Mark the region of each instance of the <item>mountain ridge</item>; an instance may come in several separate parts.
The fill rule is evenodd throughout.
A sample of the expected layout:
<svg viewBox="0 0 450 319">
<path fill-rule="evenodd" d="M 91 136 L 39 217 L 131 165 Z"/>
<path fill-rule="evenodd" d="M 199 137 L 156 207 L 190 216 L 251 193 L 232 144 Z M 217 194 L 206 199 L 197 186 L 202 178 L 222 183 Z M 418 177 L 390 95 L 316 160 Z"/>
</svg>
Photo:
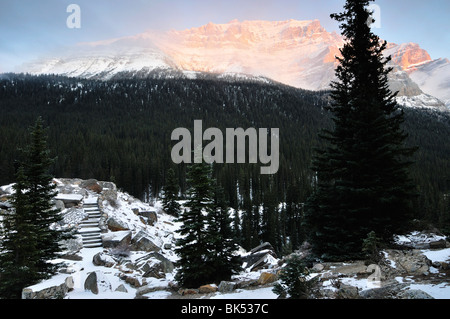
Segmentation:
<svg viewBox="0 0 450 319">
<path fill-rule="evenodd" d="M 123 72 L 138 73 L 142 76 L 156 70 L 199 72 L 226 74 L 245 74 L 251 76 L 268 78 L 298 88 L 310 90 L 319 90 L 328 89 L 331 81 L 335 79 L 336 58 L 346 39 L 334 32 L 328 32 L 317 19 L 302 21 L 292 19 L 284 21 L 247 20 L 242 22 L 233 20 L 225 24 L 215 24 L 211 22 L 205 25 L 180 31 L 172 30 L 166 32 L 148 31 L 133 36 L 79 44 L 70 54 L 57 57 L 44 59 L 24 65 L 21 71 L 33 74 L 45 74 L 51 73 L 74 77 L 109 79 Z M 389 43 L 385 55 L 391 55 L 395 71 L 390 80 L 393 90 L 399 91 L 401 96 L 418 96 L 425 93 L 434 96 L 443 101 L 450 107 L 450 86 L 446 85 L 450 67 L 450 62 L 446 59 L 432 60 L 428 52 L 415 43 L 407 43 L 401 44 Z M 439 60 L 444 62 L 444 67 L 438 65 Z M 436 84 L 435 78 L 440 79 Z"/>
</svg>

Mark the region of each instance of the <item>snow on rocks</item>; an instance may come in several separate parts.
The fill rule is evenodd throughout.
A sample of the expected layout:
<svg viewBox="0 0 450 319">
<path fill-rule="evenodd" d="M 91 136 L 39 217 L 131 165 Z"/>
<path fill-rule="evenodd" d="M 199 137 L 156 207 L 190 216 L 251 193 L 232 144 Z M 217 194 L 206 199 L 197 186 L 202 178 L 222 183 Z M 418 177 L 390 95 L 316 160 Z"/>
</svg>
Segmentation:
<svg viewBox="0 0 450 319">
<path fill-rule="evenodd" d="M 429 249 L 446 248 L 447 244 L 446 240 L 446 236 L 439 235 L 432 233 L 415 231 L 405 235 L 398 235 L 394 237 L 394 240 L 397 245 L 403 246 L 408 248 L 419 249 Z"/>
<path fill-rule="evenodd" d="M 68 253 L 55 262 L 63 262 L 59 274 L 40 284 L 24 289 L 24 298 L 109 299 L 127 299 L 142 298 L 163 299 L 167 298 L 270 299 L 279 298 L 271 289 L 284 265 L 270 244 L 264 243 L 248 252 L 242 249 L 237 252 L 241 257 L 244 269 L 241 273 L 234 275 L 229 282 L 224 282 L 216 286 L 212 283 L 195 289 L 180 289 L 173 280 L 176 273 L 175 263 L 179 257 L 173 252 L 179 235 L 175 232 L 180 226 L 173 217 L 164 213 L 158 201 L 153 206 L 142 202 L 117 188 L 113 183 L 94 181 L 87 183 L 79 179 L 56 179 L 57 190 L 67 198 L 74 194 L 83 196 L 81 202 L 74 206 L 62 209 L 63 221 L 60 227 L 78 227 L 87 216 L 83 208 L 96 202 L 106 221 L 102 233 L 103 247 L 87 249 L 80 246 L 79 238 L 71 243 L 66 243 Z M 380 265 L 366 265 L 363 260 L 344 263 L 324 263 L 311 265 L 312 274 L 319 279 L 320 291 L 319 298 L 429 298 L 450 299 L 450 287 L 446 279 L 450 255 L 445 236 L 429 233 L 415 232 L 394 238 L 401 249 L 383 250 Z M 375 283 L 369 279 L 374 275 L 369 269 L 379 269 L 381 279 Z M 109 218 L 122 225 L 123 229 L 115 229 L 106 222 Z M 8 186 L 0 189 L 11 191 L 12 187 Z M 86 185 L 94 189 L 82 187 Z"/>
</svg>

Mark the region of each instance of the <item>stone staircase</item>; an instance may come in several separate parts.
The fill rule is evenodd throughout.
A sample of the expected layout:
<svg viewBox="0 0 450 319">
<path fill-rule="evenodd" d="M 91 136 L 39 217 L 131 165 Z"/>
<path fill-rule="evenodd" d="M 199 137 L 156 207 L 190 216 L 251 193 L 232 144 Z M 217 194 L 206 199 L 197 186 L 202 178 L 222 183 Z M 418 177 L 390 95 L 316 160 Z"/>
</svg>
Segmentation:
<svg viewBox="0 0 450 319">
<path fill-rule="evenodd" d="M 88 215 L 88 219 L 85 220 L 80 223 L 80 228 L 78 232 L 81 234 L 84 248 L 93 248 L 102 247 L 101 229 L 99 228 L 99 224 L 102 213 L 101 212 L 98 205 L 98 197 L 91 197 L 84 200 L 83 206 L 84 210 Z"/>
</svg>

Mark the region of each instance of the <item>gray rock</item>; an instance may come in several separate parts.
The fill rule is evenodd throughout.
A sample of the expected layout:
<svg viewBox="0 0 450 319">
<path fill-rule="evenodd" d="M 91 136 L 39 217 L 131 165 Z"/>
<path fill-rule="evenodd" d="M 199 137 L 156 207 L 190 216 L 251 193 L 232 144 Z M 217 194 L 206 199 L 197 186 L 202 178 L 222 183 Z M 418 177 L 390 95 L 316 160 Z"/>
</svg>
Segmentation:
<svg viewBox="0 0 450 319">
<path fill-rule="evenodd" d="M 429 273 L 430 267 L 433 263 L 419 250 L 409 250 L 405 251 L 401 250 L 387 250 L 388 258 L 390 262 L 385 263 L 385 265 L 390 265 L 388 264 L 393 263 L 396 265 L 395 269 L 384 269 L 385 272 L 396 272 L 401 274 L 414 275 L 421 275 L 425 273 Z"/>
<path fill-rule="evenodd" d="M 236 287 L 236 283 L 235 282 L 223 281 L 221 281 L 218 287 L 218 291 L 222 293 L 228 293 L 232 292 L 235 288 Z"/>
<path fill-rule="evenodd" d="M 60 193 L 53 199 L 56 201 L 64 202 L 63 203 L 65 208 L 70 208 L 79 205 L 83 199 L 83 195 L 81 194 L 70 194 Z"/>
<path fill-rule="evenodd" d="M 108 233 L 105 233 L 101 235 L 102 239 L 102 243 L 104 248 L 109 248 L 126 247 L 130 245 L 131 241 L 132 232 L 128 230 L 126 231 L 120 231 Z"/>
<path fill-rule="evenodd" d="M 312 269 L 312 271 L 316 272 L 320 272 L 324 270 L 325 266 L 324 268 L 324 265 L 319 263 L 320 264 L 315 264 Z"/>
<path fill-rule="evenodd" d="M 74 286 L 74 281 L 72 276 L 68 276 L 61 285 L 48 287 L 42 289 L 38 291 L 34 290 L 33 287 L 27 287 L 22 290 L 22 299 L 63 299 L 69 291 L 73 290 Z"/>
<path fill-rule="evenodd" d="M 61 200 L 54 200 L 54 204 L 57 209 L 61 210 L 65 209 L 65 206 L 63 201 Z"/>
<path fill-rule="evenodd" d="M 154 252 L 158 252 L 162 249 L 155 244 L 154 244 L 149 235 L 143 231 L 140 231 L 137 235 L 132 238 L 131 242 L 131 246 L 133 250 L 138 251 Z"/>
<path fill-rule="evenodd" d="M 141 296 L 148 293 L 158 291 L 167 291 L 171 289 L 169 287 L 165 285 L 161 286 L 156 286 L 153 284 L 151 285 L 145 285 L 141 287 L 137 288 L 136 293 L 136 297 Z"/>
<path fill-rule="evenodd" d="M 360 298 L 359 293 L 359 291 L 357 287 L 350 286 L 346 285 L 341 285 L 337 292 L 337 298 L 340 299 L 358 299 Z"/>
<path fill-rule="evenodd" d="M 434 299 L 434 298 L 425 292 L 421 290 L 408 289 L 408 290 L 403 291 L 398 294 L 398 298 L 401 299 Z"/>
<path fill-rule="evenodd" d="M 91 272 L 86 279 L 84 285 L 84 289 L 90 291 L 95 294 L 97 295 L 99 291 L 98 292 L 97 277 L 96 272 Z"/>
<path fill-rule="evenodd" d="M 100 252 L 93 256 L 93 264 L 96 266 L 100 266 L 111 267 L 115 264 L 115 260 L 110 256 L 104 254 L 106 253 Z"/>
<path fill-rule="evenodd" d="M 120 231 L 129 230 L 128 224 L 114 217 L 109 217 L 106 221 L 106 223 L 109 229 L 114 232 L 116 231 Z"/>
<path fill-rule="evenodd" d="M 445 249 L 447 246 L 447 241 L 443 239 L 441 240 L 440 240 L 432 242 L 429 243 L 429 248 L 432 249 Z"/>
<path fill-rule="evenodd" d="M 69 290 L 67 291 L 72 291 L 74 288 L 74 280 L 72 276 L 70 276 L 66 278 L 65 283 L 64 283 L 66 287 Z"/>
<path fill-rule="evenodd" d="M 254 254 L 261 251 L 268 250 L 272 252 L 274 252 L 275 251 L 273 247 L 270 243 L 266 242 L 254 248 L 249 252 L 252 254 Z M 276 256 L 277 255 L 273 256 L 276 257 Z"/>
<path fill-rule="evenodd" d="M 156 212 L 152 211 L 142 211 L 137 214 L 147 219 L 147 223 L 150 225 L 154 225 L 157 221 L 158 220 Z"/>
<path fill-rule="evenodd" d="M 97 295 L 98 294 L 102 292 L 111 291 L 111 284 L 101 271 L 94 271 L 96 272 L 91 272 L 86 279 L 84 285 L 85 290 L 91 291 L 93 293 Z"/>
<path fill-rule="evenodd" d="M 115 291 L 120 292 L 128 293 L 128 291 L 123 284 L 119 285 L 115 290 Z"/>
<path fill-rule="evenodd" d="M 100 186 L 97 180 L 93 179 L 88 179 L 90 180 L 86 180 L 80 183 L 80 187 L 83 188 L 99 193 L 102 191 L 102 186 Z"/>
<path fill-rule="evenodd" d="M 135 268 L 140 270 L 144 273 L 143 277 L 165 278 L 165 274 L 173 272 L 174 268 L 174 264 L 164 256 L 156 252 L 151 252 L 145 256 L 140 258 L 136 260 L 135 264 Z"/>
<path fill-rule="evenodd" d="M 396 299 L 397 294 L 404 288 L 408 286 L 408 284 L 392 283 L 380 288 L 369 289 L 361 291 L 359 294 L 361 298 L 366 299 Z"/>
</svg>

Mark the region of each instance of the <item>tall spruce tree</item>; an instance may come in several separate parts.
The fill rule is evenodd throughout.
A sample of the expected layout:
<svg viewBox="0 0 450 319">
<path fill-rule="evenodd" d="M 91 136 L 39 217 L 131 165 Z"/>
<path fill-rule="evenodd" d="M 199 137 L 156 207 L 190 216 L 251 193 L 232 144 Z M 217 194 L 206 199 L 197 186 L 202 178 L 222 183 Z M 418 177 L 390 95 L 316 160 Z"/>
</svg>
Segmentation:
<svg viewBox="0 0 450 319">
<path fill-rule="evenodd" d="M 179 257 L 177 264 L 178 270 L 175 278 L 182 287 L 197 287 L 201 285 L 229 279 L 234 271 L 239 269 L 239 265 L 234 253 L 237 247 L 232 240 L 231 222 L 228 213 L 228 209 L 223 197 L 223 189 L 218 187 L 212 177 L 211 165 L 204 163 L 192 164 L 188 172 L 188 199 L 185 210 L 180 215 L 177 221 L 182 224 L 178 232 L 182 236 L 177 242 L 175 251 Z"/>
<path fill-rule="evenodd" d="M 5 299 L 20 299 L 22 290 L 25 287 L 36 283 L 41 277 L 39 273 L 39 256 L 37 248 L 38 236 L 38 231 L 34 222 L 34 217 L 30 212 L 29 205 L 26 200 L 24 180 L 23 167 L 20 167 L 16 174 L 17 181 L 14 186 L 14 193 L 11 201 L 13 205 L 14 209 L 2 211 L 2 219 L 0 236 L 1 240 L 0 245 L 0 298 Z"/>
<path fill-rule="evenodd" d="M 332 83 L 332 102 L 328 109 L 333 114 L 334 130 L 326 130 L 319 136 L 327 142 L 327 146 L 317 152 L 313 167 L 317 174 L 317 183 L 315 191 L 308 201 L 306 207 L 306 220 L 314 253 L 325 259 L 343 259 L 361 257 L 362 240 L 372 231 L 385 241 L 390 240 L 393 233 L 401 230 L 407 223 L 411 208 L 414 187 L 408 175 L 409 159 L 415 149 L 404 146 L 404 142 L 407 137 L 401 127 L 404 120 L 403 112 L 395 101 L 396 94 L 389 90 L 388 75 L 392 69 L 386 66 L 390 59 L 383 57 L 383 52 L 386 48 L 386 42 L 381 42 L 378 36 L 371 32 L 370 23 L 371 15 L 367 8 L 370 0 L 347 0 L 343 13 L 330 15 L 336 20 L 341 23 L 340 27 L 347 42 L 340 51 L 342 56 L 338 59 L 340 63 L 336 70 L 337 81 Z"/>
<path fill-rule="evenodd" d="M 21 290 L 28 285 L 32 285 L 41 279 L 45 279 L 56 273 L 58 265 L 49 261 L 58 257 L 58 253 L 61 252 L 60 241 L 69 238 L 70 234 L 55 229 L 55 224 L 62 220 L 58 210 L 53 208 L 52 199 L 56 194 L 54 185 L 49 171 L 53 161 L 50 157 L 47 149 L 45 132 L 42 119 L 38 118 L 31 131 L 31 141 L 23 151 L 23 159 L 18 168 L 16 176 L 17 181 L 14 187 L 15 192 L 12 198 L 13 209 L 3 215 L 3 221 L 0 261 L 0 274 L 1 278 L 0 291 L 1 296 L 9 298 L 20 298 Z"/>
<path fill-rule="evenodd" d="M 185 204 L 186 208 L 176 220 L 182 224 L 178 232 L 182 236 L 177 242 L 177 247 L 175 251 L 179 257 L 179 259 L 176 264 L 178 268 L 177 273 L 175 278 L 180 285 L 184 287 L 197 287 L 207 282 L 214 270 L 206 263 L 208 255 L 208 246 L 206 229 L 207 225 L 206 217 L 213 211 L 213 196 L 211 182 L 211 169 L 207 164 L 203 163 L 200 164 L 196 163 L 192 164 L 187 174 L 187 182 L 189 186 L 187 193 L 188 200 Z"/>
<path fill-rule="evenodd" d="M 226 281 L 230 280 L 232 275 L 241 269 L 241 265 L 240 258 L 234 253 L 239 249 L 236 243 L 233 239 L 233 231 L 231 227 L 232 220 L 230 219 L 229 208 L 225 199 L 223 188 L 215 181 L 213 187 L 213 209 L 207 217 L 207 235 L 209 248 L 208 249 L 209 256 L 206 262 L 211 264 L 211 268 L 214 269 L 212 275 L 208 281 L 219 283 L 224 280 Z"/>
<path fill-rule="evenodd" d="M 175 175 L 175 171 L 171 168 L 167 171 L 167 177 L 166 184 L 164 188 L 164 196 L 162 202 L 163 208 L 167 214 L 174 216 L 178 216 L 180 209 L 180 205 L 177 201 L 179 192 L 179 187 L 177 179 Z"/>
</svg>

